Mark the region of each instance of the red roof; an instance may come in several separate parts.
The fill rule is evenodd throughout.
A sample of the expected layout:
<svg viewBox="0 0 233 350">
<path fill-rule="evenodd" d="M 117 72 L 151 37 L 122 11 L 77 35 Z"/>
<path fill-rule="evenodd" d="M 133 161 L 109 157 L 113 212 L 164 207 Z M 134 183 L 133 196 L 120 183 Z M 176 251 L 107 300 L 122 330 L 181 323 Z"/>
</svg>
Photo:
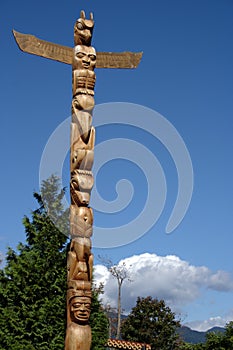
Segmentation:
<svg viewBox="0 0 233 350">
<path fill-rule="evenodd" d="M 117 349 L 124 349 L 141 350 L 151 350 L 151 346 L 148 344 L 143 343 L 135 342 L 120 340 L 112 339 L 108 339 L 108 341 L 106 345 L 107 347 Z"/>
</svg>

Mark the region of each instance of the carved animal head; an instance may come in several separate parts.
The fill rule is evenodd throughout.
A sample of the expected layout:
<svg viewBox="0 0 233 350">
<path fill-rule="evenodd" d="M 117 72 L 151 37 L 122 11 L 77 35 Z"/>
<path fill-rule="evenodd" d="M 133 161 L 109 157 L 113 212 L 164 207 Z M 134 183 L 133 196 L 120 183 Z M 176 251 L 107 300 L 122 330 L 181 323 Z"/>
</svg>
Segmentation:
<svg viewBox="0 0 233 350">
<path fill-rule="evenodd" d="M 89 204 L 90 198 L 90 193 L 94 183 L 94 179 L 92 174 L 90 171 L 80 170 L 76 170 L 71 173 L 70 191 L 71 189 L 71 199 L 73 203 L 79 206 L 86 206 Z"/>
<path fill-rule="evenodd" d="M 93 15 L 94 14 L 90 13 L 90 18 L 89 20 L 85 18 L 85 12 L 82 10 L 80 14 L 80 18 L 76 21 L 74 28 L 74 41 L 75 45 L 87 45 L 87 46 L 91 45 L 92 33 L 94 25 Z"/>
<path fill-rule="evenodd" d="M 77 95 L 73 98 L 72 105 L 72 114 L 78 114 L 76 113 L 82 110 L 89 111 L 87 112 L 92 113 L 95 103 L 93 96 L 80 94 L 81 95 Z"/>
</svg>

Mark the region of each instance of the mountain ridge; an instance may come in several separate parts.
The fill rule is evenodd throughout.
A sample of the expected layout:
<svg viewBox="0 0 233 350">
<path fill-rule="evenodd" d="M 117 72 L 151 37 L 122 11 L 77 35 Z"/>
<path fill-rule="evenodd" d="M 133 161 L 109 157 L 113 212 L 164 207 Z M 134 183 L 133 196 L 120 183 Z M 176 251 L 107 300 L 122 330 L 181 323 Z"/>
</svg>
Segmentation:
<svg viewBox="0 0 233 350">
<path fill-rule="evenodd" d="M 184 341 L 188 343 L 195 344 L 200 343 L 204 343 L 206 339 L 206 334 L 213 332 L 217 333 L 220 332 L 225 332 L 225 328 L 216 326 L 211 328 L 206 331 L 200 331 L 194 330 L 187 326 L 181 326 L 177 331 L 177 332 Z"/>
<path fill-rule="evenodd" d="M 206 331 L 200 331 L 194 330 L 187 326 L 183 325 L 181 325 L 181 327 L 177 329 L 177 332 L 182 340 L 188 343 L 193 344 L 201 343 L 205 343 L 206 339 L 206 334 L 210 333 L 211 332 L 224 332 L 226 328 L 215 326 L 211 328 Z M 111 337 L 115 339 L 117 324 L 117 315 L 116 311 L 108 311 L 107 314 L 109 320 L 111 324 Z M 122 314 L 121 315 L 121 319 L 123 320 L 128 317 L 126 316 L 128 315 Z"/>
</svg>

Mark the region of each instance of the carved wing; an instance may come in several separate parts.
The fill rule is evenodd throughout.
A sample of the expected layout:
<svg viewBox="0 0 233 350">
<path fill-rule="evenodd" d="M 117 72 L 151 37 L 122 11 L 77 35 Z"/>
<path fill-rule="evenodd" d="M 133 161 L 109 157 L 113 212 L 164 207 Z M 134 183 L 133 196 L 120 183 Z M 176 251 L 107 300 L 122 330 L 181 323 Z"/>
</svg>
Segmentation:
<svg viewBox="0 0 233 350">
<path fill-rule="evenodd" d="M 97 56 L 96 67 L 99 68 L 136 68 L 140 62 L 143 53 L 141 52 L 138 53 L 126 52 L 115 53 L 111 52 L 97 52 Z"/>
<path fill-rule="evenodd" d="M 42 40 L 38 38 L 33 35 L 25 34 L 20 33 L 13 30 L 13 34 L 18 45 L 21 50 L 28 53 L 54 60 L 58 61 L 63 63 L 72 64 L 72 60 L 73 52 L 72 48 L 65 46 L 63 46 Z"/>
<path fill-rule="evenodd" d="M 73 49 L 69 47 L 56 44 L 42 40 L 38 38 L 33 35 L 20 33 L 13 30 L 13 34 L 18 45 L 21 50 L 28 53 L 54 60 L 64 63 L 68 64 L 72 64 Z M 142 52 L 138 53 L 126 52 L 117 53 L 109 52 L 97 52 L 97 57 L 96 68 L 136 68 L 140 62 L 142 56 Z"/>
</svg>

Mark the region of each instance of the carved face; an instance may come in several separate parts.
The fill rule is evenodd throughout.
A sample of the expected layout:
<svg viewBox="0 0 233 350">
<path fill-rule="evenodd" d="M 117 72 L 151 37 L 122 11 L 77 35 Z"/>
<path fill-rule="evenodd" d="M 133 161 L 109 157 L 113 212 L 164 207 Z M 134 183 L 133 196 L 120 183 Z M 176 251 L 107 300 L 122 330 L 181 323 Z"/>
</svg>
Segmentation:
<svg viewBox="0 0 233 350">
<path fill-rule="evenodd" d="M 89 47 L 82 45 L 77 45 L 76 47 L 75 45 L 74 52 L 73 69 L 87 69 L 93 71 L 95 67 L 96 63 L 96 52 L 94 48 L 90 46 L 91 47 Z"/>
<path fill-rule="evenodd" d="M 73 297 L 70 303 L 70 310 L 71 320 L 76 323 L 87 323 L 89 319 L 91 306 L 91 299 L 90 297 L 82 296 Z"/>
</svg>

